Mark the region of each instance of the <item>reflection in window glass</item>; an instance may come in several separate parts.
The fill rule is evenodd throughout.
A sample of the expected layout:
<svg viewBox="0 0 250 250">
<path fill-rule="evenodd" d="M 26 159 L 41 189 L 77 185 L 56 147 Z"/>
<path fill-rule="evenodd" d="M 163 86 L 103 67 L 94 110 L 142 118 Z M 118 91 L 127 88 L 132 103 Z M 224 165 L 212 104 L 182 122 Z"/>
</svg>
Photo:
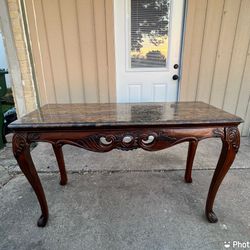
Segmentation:
<svg viewBox="0 0 250 250">
<path fill-rule="evenodd" d="M 150 68 L 155 67 L 159 68 L 166 67 L 166 63 L 168 48 L 168 38 L 169 20 L 170 4 L 170 0 L 131 0 L 131 52 L 130 50 L 131 66 L 133 68 Z"/>
</svg>

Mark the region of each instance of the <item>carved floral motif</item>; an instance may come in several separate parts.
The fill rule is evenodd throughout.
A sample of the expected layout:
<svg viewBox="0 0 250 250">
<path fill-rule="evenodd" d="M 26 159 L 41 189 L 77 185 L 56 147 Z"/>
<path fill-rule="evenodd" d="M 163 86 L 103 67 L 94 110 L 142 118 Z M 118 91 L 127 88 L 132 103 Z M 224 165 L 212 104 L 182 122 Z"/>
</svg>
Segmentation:
<svg viewBox="0 0 250 250">
<path fill-rule="evenodd" d="M 163 149 L 185 141 L 198 141 L 207 137 L 208 136 L 202 137 L 190 137 L 188 134 L 176 137 L 170 136 L 166 130 L 156 130 L 148 131 L 144 132 L 139 130 L 131 131 L 130 132 L 116 131 L 93 134 L 93 133 L 80 137 L 76 139 L 52 139 L 44 140 L 41 138 L 39 133 L 34 133 L 22 134 L 17 133 L 13 139 L 13 146 L 15 149 L 16 155 L 20 154 L 24 148 L 32 142 L 39 141 L 46 141 L 53 144 L 56 147 L 60 147 L 65 144 L 68 144 L 83 148 L 90 151 L 99 152 L 107 152 L 116 149 L 127 151 L 132 150 L 139 148 L 150 151 L 154 151 Z M 236 153 L 239 148 L 239 133 L 237 127 L 227 127 L 225 128 L 217 128 L 213 130 L 213 136 L 217 137 L 221 137 L 223 141 L 229 143 L 234 149 Z"/>
<path fill-rule="evenodd" d="M 217 137 L 221 137 L 223 142 L 225 142 L 229 144 L 229 146 L 232 146 L 236 153 L 238 152 L 240 143 L 240 135 L 239 131 L 237 127 L 226 127 L 224 128 L 218 128 L 213 131 L 215 136 Z"/>
<path fill-rule="evenodd" d="M 62 145 L 65 144 L 69 144 L 77 146 L 91 151 L 98 152 L 107 152 L 113 149 L 117 149 L 126 151 L 133 150 L 139 148 L 150 151 L 164 148 L 168 147 L 175 143 L 178 140 L 174 137 L 168 136 L 160 131 L 157 132 L 150 132 L 146 134 L 139 132 L 124 133 L 100 134 L 95 134 L 89 135 L 80 139 L 74 140 L 59 140 L 54 143 Z"/>
<path fill-rule="evenodd" d="M 18 158 L 22 152 L 26 149 L 28 145 L 26 140 L 25 135 L 21 134 L 17 134 L 19 133 L 15 134 L 14 135 L 12 141 L 13 148 L 13 152 L 16 158 Z"/>
<path fill-rule="evenodd" d="M 240 144 L 240 136 L 239 131 L 237 127 L 228 127 L 230 128 L 225 128 L 226 132 L 226 140 L 234 149 L 236 153 L 238 152 Z"/>
</svg>

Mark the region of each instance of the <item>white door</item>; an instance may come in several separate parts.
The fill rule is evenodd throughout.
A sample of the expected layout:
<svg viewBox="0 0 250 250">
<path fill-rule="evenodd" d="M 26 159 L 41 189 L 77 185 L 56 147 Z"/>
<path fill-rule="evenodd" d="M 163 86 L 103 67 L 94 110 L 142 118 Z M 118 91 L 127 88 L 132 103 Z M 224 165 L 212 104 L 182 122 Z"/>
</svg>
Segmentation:
<svg viewBox="0 0 250 250">
<path fill-rule="evenodd" d="M 116 76 L 117 102 L 153 102 L 176 101 L 178 97 L 178 83 L 182 33 L 184 10 L 184 0 L 114 0 L 115 20 L 115 40 L 116 62 Z"/>
</svg>

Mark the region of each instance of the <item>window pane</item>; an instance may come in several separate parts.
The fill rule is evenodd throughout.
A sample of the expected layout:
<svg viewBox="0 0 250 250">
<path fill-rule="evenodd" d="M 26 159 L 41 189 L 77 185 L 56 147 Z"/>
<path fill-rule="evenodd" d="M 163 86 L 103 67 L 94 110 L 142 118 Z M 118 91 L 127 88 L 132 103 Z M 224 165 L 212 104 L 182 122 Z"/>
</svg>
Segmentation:
<svg viewBox="0 0 250 250">
<path fill-rule="evenodd" d="M 156 67 L 159 68 L 166 67 L 166 63 L 168 50 L 168 36 L 169 22 L 170 0 L 131 0 L 131 52 L 130 50 L 131 66 L 133 68 L 152 68 Z"/>
</svg>

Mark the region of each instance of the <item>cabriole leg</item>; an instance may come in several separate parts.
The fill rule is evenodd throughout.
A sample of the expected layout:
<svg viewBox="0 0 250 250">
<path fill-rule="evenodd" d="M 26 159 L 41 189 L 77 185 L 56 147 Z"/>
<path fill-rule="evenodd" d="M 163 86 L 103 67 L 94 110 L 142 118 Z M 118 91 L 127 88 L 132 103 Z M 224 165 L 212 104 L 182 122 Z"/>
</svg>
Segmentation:
<svg viewBox="0 0 250 250">
<path fill-rule="evenodd" d="M 53 148 L 57 161 L 60 173 L 61 181 L 60 179 L 60 184 L 62 185 L 66 185 L 67 183 L 67 175 L 65 167 L 64 157 L 63 156 L 62 145 L 58 145 L 52 144 Z"/>
<path fill-rule="evenodd" d="M 209 222 L 214 223 L 218 221 L 217 217 L 213 211 L 213 206 L 216 195 L 221 183 L 233 162 L 238 151 L 240 144 L 240 135 L 237 127 L 227 127 L 223 129 L 225 130 L 219 135 L 221 136 L 223 145 L 219 160 L 216 167 L 210 186 L 207 198 L 205 213 L 207 218 Z"/>
<path fill-rule="evenodd" d="M 198 141 L 190 141 L 189 144 L 188 154 L 187 159 L 185 175 L 185 181 L 188 183 L 192 183 L 192 171 L 193 163 L 196 151 L 198 145 Z"/>
<path fill-rule="evenodd" d="M 30 143 L 27 139 L 26 135 L 24 134 L 20 134 L 16 133 L 13 137 L 12 143 L 14 155 L 23 173 L 26 177 L 33 188 L 38 199 L 41 208 L 42 214 L 39 219 L 37 223 L 38 227 L 44 227 L 46 224 L 49 216 L 46 198 L 39 178 L 30 154 Z"/>
</svg>

